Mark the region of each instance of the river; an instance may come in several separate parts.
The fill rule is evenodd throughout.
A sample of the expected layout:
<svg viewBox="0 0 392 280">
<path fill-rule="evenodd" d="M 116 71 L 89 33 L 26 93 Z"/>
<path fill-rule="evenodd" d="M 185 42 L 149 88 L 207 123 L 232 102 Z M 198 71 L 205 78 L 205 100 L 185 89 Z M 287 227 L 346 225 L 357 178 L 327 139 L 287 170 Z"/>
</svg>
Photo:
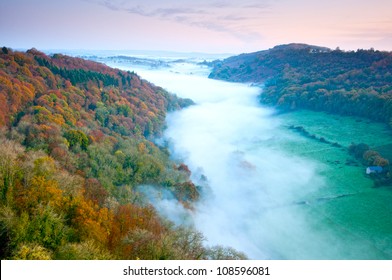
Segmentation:
<svg viewBox="0 0 392 280">
<path fill-rule="evenodd" d="M 164 139 L 168 144 L 173 157 L 186 163 L 192 172 L 192 180 L 202 187 L 202 198 L 192 211 L 183 208 L 174 201 L 166 202 L 156 207 L 165 215 L 177 223 L 191 224 L 205 235 L 207 244 L 230 246 L 243 252 L 251 259 L 392 259 L 392 192 L 390 188 L 372 188 L 372 181 L 364 175 L 364 169 L 360 166 L 349 166 L 344 163 L 351 157 L 344 148 L 335 147 L 304 137 L 288 127 L 301 125 L 312 134 L 341 144 L 345 148 L 352 142 L 365 142 L 372 145 L 386 145 L 392 143 L 392 136 L 382 125 L 347 117 L 338 117 L 320 113 L 302 111 L 279 115 L 273 109 L 262 106 L 258 101 L 261 88 L 207 79 L 209 69 L 204 66 L 183 62 L 174 63 L 170 68 L 155 70 L 144 68 L 136 68 L 112 62 L 108 65 L 128 70 L 133 70 L 146 79 L 181 97 L 190 98 L 195 101 L 196 105 L 168 114 Z"/>
</svg>

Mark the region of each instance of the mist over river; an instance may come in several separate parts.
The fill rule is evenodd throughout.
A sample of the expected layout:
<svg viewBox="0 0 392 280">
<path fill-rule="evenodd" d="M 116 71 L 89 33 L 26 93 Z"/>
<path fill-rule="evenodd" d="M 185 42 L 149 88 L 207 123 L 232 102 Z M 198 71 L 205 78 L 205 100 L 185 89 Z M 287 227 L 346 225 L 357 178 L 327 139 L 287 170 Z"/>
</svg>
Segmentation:
<svg viewBox="0 0 392 280">
<path fill-rule="evenodd" d="M 202 196 L 193 211 L 185 209 L 173 199 L 157 201 L 155 207 L 165 216 L 178 224 L 191 224 L 205 236 L 207 244 L 230 246 L 243 252 L 251 259 L 392 259 L 392 193 L 390 188 L 372 188 L 372 181 L 364 176 L 362 167 L 348 167 L 341 163 L 349 157 L 347 151 L 308 139 L 289 129 L 289 125 L 302 125 L 309 131 L 347 145 L 373 129 L 379 145 L 392 144 L 392 137 L 378 124 L 364 124 L 349 118 L 338 117 L 338 128 L 332 126 L 337 119 L 326 114 L 303 111 L 278 116 L 271 108 L 264 107 L 257 101 L 261 88 L 207 79 L 209 68 L 191 63 L 173 63 L 169 68 L 153 70 L 145 68 L 136 69 L 132 66 L 107 60 L 108 65 L 137 72 L 140 76 L 181 97 L 193 99 L 196 105 L 168 114 L 163 140 L 168 143 L 171 155 L 189 166 L 193 181 L 202 188 Z M 355 129 L 356 136 L 342 134 L 339 125 L 347 125 L 347 130 Z"/>
</svg>

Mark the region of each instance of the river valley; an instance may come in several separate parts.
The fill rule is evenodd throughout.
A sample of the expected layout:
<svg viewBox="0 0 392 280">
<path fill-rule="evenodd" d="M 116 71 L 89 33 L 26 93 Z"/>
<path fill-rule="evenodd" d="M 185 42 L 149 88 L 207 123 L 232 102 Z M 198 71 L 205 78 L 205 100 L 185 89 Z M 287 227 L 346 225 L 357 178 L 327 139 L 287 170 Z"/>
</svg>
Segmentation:
<svg viewBox="0 0 392 280">
<path fill-rule="evenodd" d="M 162 69 L 136 68 L 125 63 L 106 61 L 109 66 L 137 72 L 140 76 L 181 97 L 192 99 L 196 104 L 180 111 L 170 113 L 167 118 L 167 128 L 161 141 L 167 143 L 173 157 L 186 163 L 192 172 L 193 181 L 201 186 L 202 198 L 195 206 L 193 211 L 184 208 L 174 200 L 167 199 L 156 203 L 156 207 L 162 214 L 176 223 L 192 225 L 204 234 L 207 244 L 230 246 L 243 252 L 251 259 L 392 259 L 392 187 L 373 188 L 373 180 L 365 176 L 365 167 L 355 162 L 346 149 L 350 144 L 363 142 L 372 147 L 388 147 L 392 142 L 392 135 L 385 125 L 358 118 L 332 115 L 320 112 L 298 111 L 282 114 L 260 104 L 258 99 L 261 89 L 247 85 L 211 80 L 207 78 L 209 71 L 207 67 L 185 62 L 172 63 L 170 67 Z M 317 139 L 306 137 L 292 127 L 302 127 Z M 328 143 L 317 140 L 324 138 Z M 340 144 L 334 146 L 328 142 Z"/>
</svg>

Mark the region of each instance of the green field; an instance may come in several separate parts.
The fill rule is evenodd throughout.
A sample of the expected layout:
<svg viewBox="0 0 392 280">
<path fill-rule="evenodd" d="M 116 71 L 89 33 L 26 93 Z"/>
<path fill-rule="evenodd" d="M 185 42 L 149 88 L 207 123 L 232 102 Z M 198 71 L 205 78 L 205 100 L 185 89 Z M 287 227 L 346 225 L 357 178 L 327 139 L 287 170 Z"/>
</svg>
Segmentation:
<svg viewBox="0 0 392 280">
<path fill-rule="evenodd" d="M 392 143 L 392 132 L 383 124 L 370 122 L 366 120 L 357 118 L 336 116 L 323 113 L 307 111 L 298 111 L 279 115 L 282 130 L 284 135 L 279 142 L 283 149 L 295 155 L 305 157 L 319 164 L 319 174 L 325 179 L 325 185 L 303 198 L 306 203 L 299 203 L 299 207 L 307 217 L 315 231 L 322 233 L 328 232 L 331 239 L 331 246 L 342 246 L 340 255 L 331 254 L 330 258 L 355 259 L 392 259 L 392 187 L 383 187 L 375 188 L 372 180 L 365 176 L 365 167 L 359 164 L 354 165 L 355 161 L 347 151 L 347 147 L 353 142 L 358 143 L 363 142 L 383 153 L 386 157 L 390 158 Z M 301 126 L 311 134 L 315 135 L 317 139 L 312 139 L 303 135 L 295 130 L 289 129 L 290 126 Z M 318 141 L 323 136 L 327 141 L 339 143 L 342 147 L 335 147 L 330 144 Z M 321 258 L 329 257 L 325 255 Z"/>
</svg>

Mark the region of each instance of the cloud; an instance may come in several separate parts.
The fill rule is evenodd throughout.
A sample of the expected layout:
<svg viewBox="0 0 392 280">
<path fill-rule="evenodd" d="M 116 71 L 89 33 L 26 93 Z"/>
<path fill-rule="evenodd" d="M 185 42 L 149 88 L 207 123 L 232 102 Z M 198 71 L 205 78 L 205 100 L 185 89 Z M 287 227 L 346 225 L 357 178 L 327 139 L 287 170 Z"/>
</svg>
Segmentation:
<svg viewBox="0 0 392 280">
<path fill-rule="evenodd" d="M 120 10 L 118 6 L 109 1 L 103 1 L 103 5 L 109 9 L 114 11 L 118 11 Z"/>
<path fill-rule="evenodd" d="M 246 4 L 242 6 L 242 8 L 251 9 L 259 9 L 264 10 L 270 7 L 271 5 L 270 1 L 266 1 L 264 2 L 258 3 Z"/>
<path fill-rule="evenodd" d="M 227 1 L 222 1 L 218 2 L 215 2 L 211 4 L 212 7 L 221 8 L 225 8 L 231 6 Z"/>
<path fill-rule="evenodd" d="M 232 14 L 228 15 L 227 15 L 219 19 L 221 19 L 227 21 L 241 21 L 249 19 L 249 17 L 245 16 L 238 15 Z"/>
<path fill-rule="evenodd" d="M 261 2 L 252 0 L 239 2 L 237 1 L 219 1 L 211 3 L 210 1 L 200 1 L 194 4 L 190 3 L 184 4 L 177 1 L 170 1 L 160 2 L 151 0 L 139 1 L 126 1 L 86 0 L 101 5 L 113 11 L 121 11 L 145 17 L 157 18 L 157 19 L 175 22 L 186 25 L 200 28 L 215 32 L 227 34 L 240 40 L 246 42 L 259 40 L 261 37 L 257 30 L 252 30 L 248 29 L 249 21 L 254 20 L 260 17 L 260 9 L 265 10 L 269 7 L 270 1 Z"/>
<path fill-rule="evenodd" d="M 241 30 L 237 29 L 237 30 L 232 27 L 233 26 L 229 27 L 225 24 L 221 24 L 214 21 L 201 21 L 197 22 L 190 22 L 191 25 L 217 32 L 225 33 L 229 34 L 234 37 L 243 41 L 247 42 L 251 41 L 255 41 L 261 39 L 262 37 L 259 33 L 255 32 L 251 32 L 248 30 Z"/>
<path fill-rule="evenodd" d="M 129 13 L 137 14 L 142 16 L 151 17 L 155 17 L 167 19 L 174 18 L 174 19 L 179 16 L 183 17 L 187 15 L 200 15 L 207 14 L 207 12 L 190 8 L 163 8 L 151 9 L 149 10 L 141 6 L 134 6 L 136 7 L 125 8 L 124 10 L 128 12 Z"/>
</svg>

